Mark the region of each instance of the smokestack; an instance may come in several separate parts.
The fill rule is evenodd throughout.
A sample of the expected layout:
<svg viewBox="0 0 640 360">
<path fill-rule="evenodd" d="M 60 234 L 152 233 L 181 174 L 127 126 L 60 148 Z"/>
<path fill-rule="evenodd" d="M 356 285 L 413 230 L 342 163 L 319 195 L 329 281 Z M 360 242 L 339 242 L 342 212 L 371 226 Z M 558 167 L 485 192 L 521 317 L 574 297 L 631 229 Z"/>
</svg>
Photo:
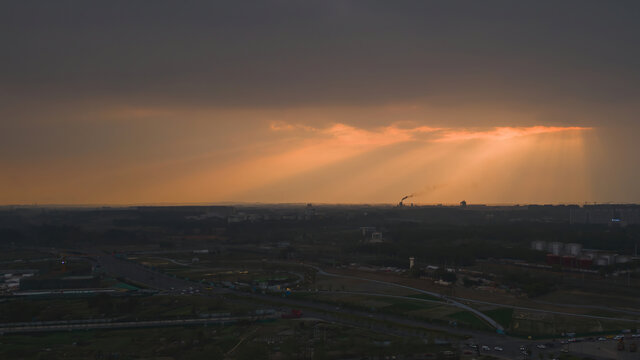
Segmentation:
<svg viewBox="0 0 640 360">
<path fill-rule="evenodd" d="M 402 198 L 399 203 L 398 206 L 401 207 L 403 206 L 403 201 L 414 196 L 414 194 L 410 194 L 408 195 L 407 195 L 403 197 Z"/>
</svg>

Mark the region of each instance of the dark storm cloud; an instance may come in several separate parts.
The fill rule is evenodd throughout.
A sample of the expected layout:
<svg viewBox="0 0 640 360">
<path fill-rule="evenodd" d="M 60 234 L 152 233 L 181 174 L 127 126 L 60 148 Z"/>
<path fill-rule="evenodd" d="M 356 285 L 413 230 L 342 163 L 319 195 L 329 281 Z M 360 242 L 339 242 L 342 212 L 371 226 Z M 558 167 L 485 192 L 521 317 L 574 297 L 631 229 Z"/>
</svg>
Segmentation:
<svg viewBox="0 0 640 360">
<path fill-rule="evenodd" d="M 635 180 L 640 174 L 637 143 L 640 84 L 640 2 L 634 1 L 213 1 L 49 1 L 0 1 L 0 184 L 0 203 L 59 202 L 129 203 L 136 202 L 225 200 L 270 201 L 397 201 L 400 195 L 446 183 L 429 201 L 459 201 L 460 191 L 471 191 L 477 182 L 489 185 L 476 193 L 478 201 L 639 201 L 640 193 Z M 469 137 L 477 149 L 450 143 L 416 144 L 412 134 L 420 128 L 440 128 Z M 476 139 L 482 134 L 492 134 L 496 127 L 517 133 L 527 129 L 561 129 L 556 136 L 533 135 L 504 142 L 504 138 Z M 479 174 L 480 180 L 467 183 L 468 174 Z M 345 179 L 348 187 L 331 179 Z M 494 181 L 501 173 L 504 183 Z"/>
<path fill-rule="evenodd" d="M 0 7 L 0 40 L 4 46 L 0 60 L 0 88 L 6 100 L 21 103 L 54 100 L 101 99 L 147 103 L 201 104 L 244 107 L 366 104 L 428 98 L 442 102 L 489 102 L 537 104 L 543 102 L 621 103 L 634 100 L 640 91 L 639 49 L 638 45 L 640 5 L 637 1 L 606 2 L 602 1 L 417 1 L 407 2 L 347 1 L 203 2 L 136 1 L 4 1 Z"/>
</svg>

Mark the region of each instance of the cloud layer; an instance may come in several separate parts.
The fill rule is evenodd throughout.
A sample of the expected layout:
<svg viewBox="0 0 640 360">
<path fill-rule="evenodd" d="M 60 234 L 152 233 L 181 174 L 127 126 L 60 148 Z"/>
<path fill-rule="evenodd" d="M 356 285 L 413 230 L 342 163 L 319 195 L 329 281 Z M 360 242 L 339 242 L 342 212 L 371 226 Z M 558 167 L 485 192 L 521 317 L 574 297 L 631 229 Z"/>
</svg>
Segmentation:
<svg viewBox="0 0 640 360">
<path fill-rule="evenodd" d="M 423 191 L 417 202 L 458 202 L 462 196 L 470 201 L 495 202 L 640 201 L 640 190 L 634 180 L 640 176 L 640 145 L 635 136 L 640 130 L 640 46 L 640 3 L 636 1 L 411 1 L 277 1 L 273 2 L 193 1 L 185 3 L 163 0 L 147 3 L 118 0 L 98 2 L 36 0 L 0 2 L 0 168 L 0 203 L 132 203 L 246 201 L 396 202 L 399 194 Z"/>
</svg>

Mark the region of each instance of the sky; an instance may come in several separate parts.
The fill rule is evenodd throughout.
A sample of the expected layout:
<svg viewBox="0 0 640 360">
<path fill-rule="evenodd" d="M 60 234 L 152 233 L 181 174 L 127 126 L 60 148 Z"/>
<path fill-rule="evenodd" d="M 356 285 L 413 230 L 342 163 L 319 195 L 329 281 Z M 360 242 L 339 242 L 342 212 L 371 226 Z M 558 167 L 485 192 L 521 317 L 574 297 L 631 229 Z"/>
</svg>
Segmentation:
<svg viewBox="0 0 640 360">
<path fill-rule="evenodd" d="M 373 1 L 54 1 L 4 0 L 0 8 L 0 204 L 99 204 L 280 203 L 396 203 L 406 194 L 419 204 L 486 203 L 490 204 L 537 203 L 639 202 L 640 135 L 640 3 L 636 1 Z"/>
</svg>

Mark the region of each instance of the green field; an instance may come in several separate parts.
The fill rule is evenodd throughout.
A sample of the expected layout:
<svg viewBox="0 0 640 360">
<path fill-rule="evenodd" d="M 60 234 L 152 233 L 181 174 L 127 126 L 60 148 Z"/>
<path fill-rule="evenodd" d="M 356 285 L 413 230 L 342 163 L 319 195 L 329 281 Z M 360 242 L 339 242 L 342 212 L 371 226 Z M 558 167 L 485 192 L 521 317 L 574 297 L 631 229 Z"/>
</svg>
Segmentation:
<svg viewBox="0 0 640 360">
<path fill-rule="evenodd" d="M 160 319 L 173 319 L 177 317 L 190 317 L 202 313 L 227 312 L 246 312 L 249 308 L 237 302 L 201 297 L 167 296 L 144 296 L 130 297 L 111 296 L 103 294 L 89 297 L 59 298 L 20 299 L 3 302 L 0 308 L 0 318 L 7 322 L 46 321 L 92 319 L 123 317 L 123 319 L 153 320 Z"/>
<path fill-rule="evenodd" d="M 21 335 L 6 335 L 0 338 L 0 358 L 5 359 L 149 359 L 247 359 L 252 360 L 267 359 L 276 354 L 284 358 L 305 358 L 310 348 L 314 350 L 314 359 L 349 358 L 355 356 L 378 356 L 401 355 L 410 356 L 417 353 L 436 353 L 451 348 L 444 345 L 430 345 L 418 339 L 391 336 L 366 330 L 311 321 L 305 322 L 278 321 L 271 323 L 222 326 L 207 326 L 156 328 L 121 330 L 82 331 Z"/>
<path fill-rule="evenodd" d="M 501 325 L 506 329 L 508 329 L 511 323 L 514 312 L 512 308 L 498 308 L 493 310 L 483 311 L 483 313 L 490 317 Z"/>
<path fill-rule="evenodd" d="M 521 311 L 514 311 L 511 326 L 511 333 L 517 335 L 539 337 L 552 337 L 559 336 L 563 333 L 575 333 L 582 336 L 603 334 L 608 333 L 618 333 L 623 329 L 634 328 L 637 323 L 631 322 L 624 322 L 612 320 L 604 320 L 554 314 L 532 313 Z"/>
<path fill-rule="evenodd" d="M 461 311 L 448 315 L 448 317 L 457 321 L 459 325 L 462 324 L 466 326 L 474 329 L 485 330 L 492 330 L 492 328 L 485 322 L 472 313 L 468 311 Z"/>
</svg>

